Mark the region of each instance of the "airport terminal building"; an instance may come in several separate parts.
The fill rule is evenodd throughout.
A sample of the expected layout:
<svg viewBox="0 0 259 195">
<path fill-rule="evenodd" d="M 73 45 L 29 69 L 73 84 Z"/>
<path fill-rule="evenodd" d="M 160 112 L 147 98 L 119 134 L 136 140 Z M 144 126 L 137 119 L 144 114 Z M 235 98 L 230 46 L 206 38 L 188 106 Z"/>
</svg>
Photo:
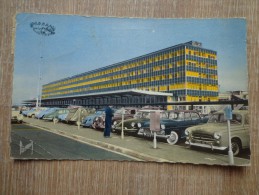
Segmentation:
<svg viewBox="0 0 259 195">
<path fill-rule="evenodd" d="M 124 61 L 106 66 L 101 68 L 52 82 L 42 86 L 42 104 L 47 105 L 65 105 L 73 103 L 84 105 L 96 105 L 120 103 L 137 103 L 180 101 L 218 101 L 218 89 L 217 52 L 212 50 L 203 48 L 200 42 L 191 41 L 157 51 Z"/>
</svg>

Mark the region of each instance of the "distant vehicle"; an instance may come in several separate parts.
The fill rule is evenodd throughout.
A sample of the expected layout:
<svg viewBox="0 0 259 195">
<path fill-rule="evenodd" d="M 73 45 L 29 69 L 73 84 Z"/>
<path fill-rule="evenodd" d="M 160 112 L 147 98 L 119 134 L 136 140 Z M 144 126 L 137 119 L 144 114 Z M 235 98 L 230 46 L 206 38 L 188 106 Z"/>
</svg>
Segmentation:
<svg viewBox="0 0 259 195">
<path fill-rule="evenodd" d="M 30 108 L 32 109 L 22 111 L 22 115 L 24 116 L 27 116 L 29 114 L 27 113 L 33 112 L 37 109 L 34 107 L 35 108 Z"/>
<path fill-rule="evenodd" d="M 87 116 L 87 118 L 86 116 L 82 122 L 82 126 L 86 127 L 95 128 L 96 128 L 96 118 L 100 116 L 103 117 L 105 116 L 105 110 L 103 109 L 99 110 L 98 110 L 93 114 Z"/>
<path fill-rule="evenodd" d="M 11 122 L 14 123 L 14 122 L 18 123 L 22 123 L 23 121 L 23 115 L 22 115 L 19 107 L 12 107 L 12 111 Z"/>
<path fill-rule="evenodd" d="M 52 108 L 47 108 L 42 110 L 35 115 L 35 118 L 42 119 L 43 119 L 43 118 L 46 114 L 50 114 L 50 113 L 54 112 L 60 108 L 54 107 Z"/>
<path fill-rule="evenodd" d="M 123 130 L 125 133 L 130 133 L 137 134 L 140 127 L 143 126 L 144 123 L 150 121 L 150 115 L 151 111 L 156 111 L 154 110 L 140 110 L 136 112 L 136 113 L 132 119 L 125 120 L 123 126 L 124 127 Z M 114 123 L 112 127 L 113 131 L 117 133 L 121 133 L 122 129 L 122 123 L 121 121 L 118 123 Z M 167 118 L 167 113 L 163 110 L 157 110 L 157 112 L 160 112 L 160 118 Z"/>
<path fill-rule="evenodd" d="M 46 110 L 48 108 L 44 107 L 39 107 L 37 108 L 36 108 L 33 110 L 27 113 L 27 117 L 35 118 L 36 115 L 43 110 Z"/>
<path fill-rule="evenodd" d="M 69 109 L 65 108 L 60 108 L 58 109 L 57 109 L 54 111 L 44 115 L 43 119 L 46 120 L 54 121 L 54 120 L 58 121 L 58 117 L 61 115 L 67 114 L 69 113 Z"/>
<path fill-rule="evenodd" d="M 126 108 L 121 108 L 115 111 L 112 120 L 113 124 L 116 120 L 118 122 L 122 120 L 122 113 L 124 109 L 124 120 L 126 120 L 134 117 L 134 116 L 139 109 L 134 107 L 124 107 Z"/>
<path fill-rule="evenodd" d="M 122 113 L 124 110 L 124 120 L 126 120 L 134 117 L 135 113 L 136 115 L 137 108 L 129 107 L 124 107 L 126 108 L 121 108 L 114 111 L 114 116 L 112 118 L 112 124 L 115 124 L 121 121 L 122 119 Z M 93 126 L 94 128 L 103 129 L 105 128 L 105 112 L 104 114 L 95 117 Z"/>
<path fill-rule="evenodd" d="M 185 143 L 192 147 L 194 146 L 204 148 L 208 148 L 212 150 L 228 150 L 229 145 L 228 140 L 228 132 L 227 121 L 224 116 L 224 111 L 219 111 L 214 113 L 209 119 L 208 123 L 204 125 L 200 125 L 188 128 L 185 130 L 185 134 L 187 135 Z M 232 149 L 234 156 L 238 156 L 243 149 L 250 147 L 249 124 L 248 110 L 233 110 L 232 116 L 233 120 L 230 120 L 231 137 Z"/>
<path fill-rule="evenodd" d="M 88 109 L 81 107 L 77 107 L 79 108 L 75 108 L 69 109 L 69 112 L 65 120 L 69 123 L 77 123 L 79 122 L 81 124 L 84 118 L 89 115 L 94 113 L 96 111 L 93 109 Z"/>
<path fill-rule="evenodd" d="M 160 121 L 160 127 L 161 127 L 160 131 L 156 132 L 157 137 L 166 139 L 168 143 L 172 145 L 175 144 L 181 139 L 185 138 L 185 129 L 192 126 L 200 124 L 204 124 L 208 122 L 208 118 L 204 118 L 200 116 L 198 112 L 193 110 L 173 110 L 171 111 L 167 111 L 168 117 L 166 118 L 161 118 Z M 153 137 L 154 135 L 152 131 L 150 131 L 150 121 L 148 121 L 142 124 L 141 127 L 138 132 L 138 135 L 141 135 L 147 137 Z"/>
<path fill-rule="evenodd" d="M 58 115 L 58 121 L 65 122 L 66 122 L 66 118 L 68 114 L 69 113 L 65 113 L 65 114 Z"/>
</svg>

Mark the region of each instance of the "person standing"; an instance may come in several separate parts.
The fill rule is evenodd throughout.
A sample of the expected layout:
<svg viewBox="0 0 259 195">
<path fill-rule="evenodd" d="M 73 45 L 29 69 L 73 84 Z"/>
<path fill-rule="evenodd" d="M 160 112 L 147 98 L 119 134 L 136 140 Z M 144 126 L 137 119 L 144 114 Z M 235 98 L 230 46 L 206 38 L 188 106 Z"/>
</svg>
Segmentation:
<svg viewBox="0 0 259 195">
<path fill-rule="evenodd" d="M 104 136 L 105 138 L 109 138 L 110 136 L 111 128 L 112 124 L 113 110 L 112 111 L 111 106 L 107 106 L 105 109 L 105 121 Z"/>
</svg>

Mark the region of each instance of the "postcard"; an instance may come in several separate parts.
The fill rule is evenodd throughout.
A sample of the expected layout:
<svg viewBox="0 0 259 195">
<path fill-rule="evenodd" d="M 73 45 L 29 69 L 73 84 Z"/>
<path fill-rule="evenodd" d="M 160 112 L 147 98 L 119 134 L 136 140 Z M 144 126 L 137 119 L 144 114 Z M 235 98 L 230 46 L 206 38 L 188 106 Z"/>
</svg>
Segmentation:
<svg viewBox="0 0 259 195">
<path fill-rule="evenodd" d="M 163 18 L 125 18 L 23 13 L 16 15 L 16 23 L 14 43 L 14 65 L 10 154 L 13 159 L 34 160 L 98 160 L 185 163 L 215 165 L 246 166 L 250 165 L 250 143 L 248 109 L 248 81 L 246 51 L 246 20 L 242 18 L 185 19 Z"/>
</svg>

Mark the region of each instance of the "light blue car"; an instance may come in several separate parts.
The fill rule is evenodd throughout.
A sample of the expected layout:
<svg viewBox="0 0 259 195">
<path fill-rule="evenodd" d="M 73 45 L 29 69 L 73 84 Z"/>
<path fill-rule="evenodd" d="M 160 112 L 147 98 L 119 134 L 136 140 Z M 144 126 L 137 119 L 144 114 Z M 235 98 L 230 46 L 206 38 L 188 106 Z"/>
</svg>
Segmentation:
<svg viewBox="0 0 259 195">
<path fill-rule="evenodd" d="M 63 122 L 66 121 L 66 116 L 67 118 L 68 113 L 64 113 L 66 114 L 62 114 L 58 116 L 58 120 Z"/>
<path fill-rule="evenodd" d="M 49 114 L 56 111 L 57 110 L 61 108 L 54 107 L 52 108 L 48 108 L 45 110 L 40 111 L 38 114 L 37 113 L 35 117 L 39 119 L 43 119 L 43 117 L 47 114 Z"/>
<path fill-rule="evenodd" d="M 94 124 L 95 120 L 98 116 L 105 115 L 105 113 L 104 109 L 102 110 L 97 110 L 94 115 L 90 115 L 85 118 L 82 123 L 82 126 L 85 127 L 89 127 L 94 128 Z"/>
<path fill-rule="evenodd" d="M 27 113 L 33 112 L 37 109 L 35 108 L 31 108 L 33 109 L 27 110 L 22 112 L 23 115 L 26 116 L 29 114 Z"/>
</svg>

